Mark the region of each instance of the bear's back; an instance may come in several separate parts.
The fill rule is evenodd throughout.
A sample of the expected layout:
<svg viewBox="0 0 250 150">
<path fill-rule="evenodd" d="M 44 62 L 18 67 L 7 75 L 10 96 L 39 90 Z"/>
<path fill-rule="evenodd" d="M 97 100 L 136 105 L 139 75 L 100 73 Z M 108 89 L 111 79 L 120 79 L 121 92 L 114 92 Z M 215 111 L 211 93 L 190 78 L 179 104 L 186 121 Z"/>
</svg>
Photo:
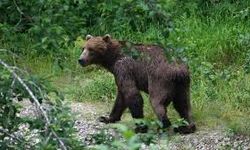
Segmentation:
<svg viewBox="0 0 250 150">
<path fill-rule="evenodd" d="M 124 41 L 119 41 L 121 45 L 121 52 L 125 55 L 131 57 L 136 60 L 146 62 L 152 64 L 152 61 L 154 61 L 158 64 L 159 64 L 159 60 L 160 61 L 166 62 L 166 58 L 164 53 L 164 49 L 161 47 L 157 45 L 149 44 L 135 44 L 130 42 Z"/>
</svg>

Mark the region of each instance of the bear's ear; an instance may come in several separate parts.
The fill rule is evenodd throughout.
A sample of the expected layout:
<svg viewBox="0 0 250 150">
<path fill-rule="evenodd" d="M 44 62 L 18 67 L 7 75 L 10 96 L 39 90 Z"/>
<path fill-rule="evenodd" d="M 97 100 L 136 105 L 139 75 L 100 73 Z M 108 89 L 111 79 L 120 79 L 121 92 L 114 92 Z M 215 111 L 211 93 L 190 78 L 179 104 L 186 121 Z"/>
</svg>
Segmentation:
<svg viewBox="0 0 250 150">
<path fill-rule="evenodd" d="M 111 38 L 112 37 L 108 34 L 106 34 L 103 38 L 104 41 L 106 42 L 110 42 Z"/>
<path fill-rule="evenodd" d="M 88 40 L 94 37 L 91 35 L 87 35 L 86 38 L 86 40 Z"/>
</svg>

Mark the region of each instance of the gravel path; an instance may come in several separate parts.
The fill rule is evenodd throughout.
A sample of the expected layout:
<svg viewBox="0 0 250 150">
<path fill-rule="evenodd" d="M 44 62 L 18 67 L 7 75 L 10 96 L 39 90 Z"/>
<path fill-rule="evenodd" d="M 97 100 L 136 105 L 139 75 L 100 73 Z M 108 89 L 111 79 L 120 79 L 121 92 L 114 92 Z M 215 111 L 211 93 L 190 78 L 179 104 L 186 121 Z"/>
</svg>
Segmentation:
<svg viewBox="0 0 250 150">
<path fill-rule="evenodd" d="M 164 138 L 159 138 L 157 142 L 159 144 L 158 148 L 161 149 L 181 150 L 185 149 L 206 150 L 229 149 L 236 150 L 234 149 L 241 150 L 250 150 L 250 137 L 248 136 L 239 135 L 231 134 L 220 129 L 210 129 L 206 130 L 198 131 L 193 134 L 185 135 L 171 135 L 167 140 Z M 109 111 L 107 106 L 104 106 L 100 104 L 80 103 L 75 102 L 70 105 L 71 109 L 72 107 L 72 111 L 76 116 L 77 120 L 75 126 L 79 132 L 79 136 L 82 140 L 86 142 L 88 135 L 96 133 L 101 129 L 106 126 L 106 125 L 97 121 L 98 117 Z M 28 115 L 35 116 L 35 109 L 29 104 L 25 104 L 25 109 L 21 113 L 21 115 Z M 142 149 L 148 149 L 148 148 L 142 145 Z"/>
</svg>

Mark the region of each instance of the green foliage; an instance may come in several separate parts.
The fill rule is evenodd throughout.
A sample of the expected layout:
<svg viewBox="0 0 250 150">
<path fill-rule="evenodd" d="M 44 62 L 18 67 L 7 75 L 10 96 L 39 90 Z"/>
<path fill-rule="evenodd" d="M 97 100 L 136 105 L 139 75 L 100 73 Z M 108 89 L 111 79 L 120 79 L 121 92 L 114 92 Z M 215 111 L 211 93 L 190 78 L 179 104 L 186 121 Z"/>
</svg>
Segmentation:
<svg viewBox="0 0 250 150">
<path fill-rule="evenodd" d="M 95 69 L 91 71 L 90 72 L 85 70 L 84 71 L 80 79 L 79 76 L 75 77 L 75 82 L 71 83 L 71 84 L 65 91 L 67 95 L 68 94 L 70 98 L 73 98 L 73 100 L 80 101 L 89 101 L 87 100 L 93 101 L 97 101 L 95 100 L 106 102 L 114 101 L 116 89 L 114 81 L 113 76 L 105 71 L 103 70 Z M 83 68 L 87 70 L 89 69 L 87 68 Z"/>
<path fill-rule="evenodd" d="M 54 149 L 61 147 L 56 138 L 62 138 L 66 146 L 70 148 L 75 149 L 83 147 L 83 145 L 76 139 L 75 134 L 76 130 L 73 128 L 74 122 L 74 118 L 72 118 L 71 113 L 69 108 L 64 106 L 64 103 L 62 102 L 63 98 L 55 89 L 51 87 L 48 81 L 43 79 L 32 76 L 25 72 L 17 68 L 14 71 L 22 78 L 24 82 L 30 89 L 36 98 L 41 102 L 50 104 L 46 110 L 48 115 L 49 123 L 50 127 L 46 127 L 48 123 L 43 117 L 33 118 L 28 118 L 20 117 L 19 113 L 22 107 L 18 103 L 18 101 L 26 101 L 29 99 L 33 104 L 32 98 L 28 92 L 19 81 L 8 71 L 1 64 L 0 69 L 0 100 L 1 98 L 0 105 L 0 148 L 3 149 Z M 54 137 L 54 133 L 57 134 L 58 137 Z M 21 134 L 18 137 L 18 133 Z M 26 137 L 30 136 L 31 138 Z"/>
<path fill-rule="evenodd" d="M 137 134 L 126 126 L 121 124 L 115 124 L 111 127 L 116 131 L 115 135 L 106 134 L 108 133 L 104 130 L 101 132 L 93 135 L 91 136 L 95 139 L 98 139 L 98 142 L 91 143 L 94 145 L 93 148 L 93 149 L 98 150 L 109 149 L 116 150 L 114 149 L 129 150 L 137 150 L 141 148 L 142 144 L 146 145 L 151 149 L 155 149 L 157 148 L 155 140 L 156 136 L 154 133 Z"/>
<path fill-rule="evenodd" d="M 4 70 L 0 72 L 0 92 L 1 90 L 0 97 L 1 101 L 0 102 L 0 114 L 1 112 L 0 118 L 1 122 L 0 126 L 9 130 L 15 130 L 17 127 L 12 125 L 19 124 L 20 122 L 20 118 L 16 116 L 16 114 L 18 111 L 18 107 L 15 105 L 11 105 L 12 103 L 12 94 L 10 89 L 9 88 L 12 82 L 11 78 L 12 78 L 10 74 L 5 70 L 1 67 L 1 70 Z"/>
<path fill-rule="evenodd" d="M 65 61 L 69 53 L 66 50 L 70 43 L 79 36 L 84 36 L 88 33 L 99 34 L 111 33 L 115 35 L 126 35 L 124 31 L 135 32 L 141 33 L 142 32 L 146 32 L 150 26 L 157 27 L 161 32 L 161 36 L 168 36 L 169 30 L 169 18 L 165 11 L 161 7 L 158 2 L 153 0 L 141 1 L 132 0 L 128 1 L 124 1 L 114 0 L 110 1 L 102 0 L 83 1 L 79 0 L 72 1 L 60 0 L 55 1 L 51 0 L 38 1 L 34 0 L 25 2 L 15 1 L 4 1 L 6 0 L 0 2 L 0 9 L 3 14 L 10 14 L 0 16 L 0 32 L 3 33 L 3 41 L 12 41 L 12 33 L 15 33 L 16 38 L 20 38 L 20 42 L 13 42 L 15 48 L 21 43 L 27 40 L 32 43 L 30 49 L 20 51 L 21 53 L 30 54 L 30 50 L 37 55 L 53 55 L 59 63 Z"/>
</svg>

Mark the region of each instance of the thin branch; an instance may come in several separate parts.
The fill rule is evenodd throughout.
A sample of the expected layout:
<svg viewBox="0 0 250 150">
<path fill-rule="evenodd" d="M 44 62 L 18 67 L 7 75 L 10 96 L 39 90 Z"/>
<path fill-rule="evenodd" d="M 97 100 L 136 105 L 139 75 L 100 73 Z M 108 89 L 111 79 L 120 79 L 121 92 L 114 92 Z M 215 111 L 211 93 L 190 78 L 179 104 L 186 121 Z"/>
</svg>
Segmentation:
<svg viewBox="0 0 250 150">
<path fill-rule="evenodd" d="M 52 133 L 50 132 L 48 137 L 47 138 L 45 142 L 45 144 L 46 146 L 48 142 L 52 135 Z"/>
<path fill-rule="evenodd" d="M 43 98 L 41 99 L 45 99 L 44 95 L 40 87 L 32 81 L 29 83 L 33 85 L 37 88 L 38 92 L 39 90 L 40 96 Z"/>
<path fill-rule="evenodd" d="M 2 64 L 7 70 L 13 74 L 13 75 L 21 84 L 29 94 L 39 108 L 43 115 L 45 119 L 47 126 L 51 123 L 50 122 L 48 118 L 46 113 L 43 108 L 40 104 L 38 100 L 33 93 L 29 88 L 24 82 L 11 68 L 11 67 L 0 59 L 0 64 Z"/>
<path fill-rule="evenodd" d="M 41 89 L 38 85 L 31 81 L 30 84 L 34 85 L 39 92 L 41 97 L 42 97 L 43 100 L 45 100 L 44 94 L 43 93 Z M 39 109 L 36 104 L 35 106 L 37 115 L 38 114 L 40 114 Z"/>
<path fill-rule="evenodd" d="M 15 26 L 17 27 L 21 22 L 22 21 L 22 17 L 24 14 L 22 10 L 20 9 L 15 0 L 13 0 L 13 2 L 15 6 L 16 7 L 18 12 L 19 12 L 20 16 L 20 18 L 18 22 Z"/>
<path fill-rule="evenodd" d="M 21 10 L 17 4 L 15 0 L 13 0 L 13 2 L 18 11 L 21 15 L 25 15 L 24 14 Z"/>
<path fill-rule="evenodd" d="M 12 52 L 6 49 L 0 49 L 0 52 L 4 52 L 9 53 L 13 56 L 15 57 L 19 57 L 19 56 Z"/>
<path fill-rule="evenodd" d="M 16 78 L 29 94 L 34 101 L 37 106 L 41 112 L 43 116 L 45 119 L 46 124 L 46 128 L 50 127 L 50 121 L 46 112 L 42 106 L 39 102 L 38 100 L 30 89 L 24 82 L 15 72 L 16 71 L 12 70 L 10 66 L 0 59 L 0 64 L 1 64 Z M 67 150 L 67 149 L 64 143 L 63 142 L 58 136 L 55 131 L 51 128 L 50 129 L 52 133 L 58 141 L 60 143 L 61 147 L 63 150 Z"/>
<path fill-rule="evenodd" d="M 22 21 L 22 14 L 20 14 L 19 20 L 15 26 L 16 27 L 20 26 L 19 25 Z"/>
<path fill-rule="evenodd" d="M 14 92 L 13 91 L 16 80 L 15 76 L 14 78 L 13 76 L 13 80 L 10 87 L 10 95 L 13 96 L 14 96 Z"/>
<path fill-rule="evenodd" d="M 11 89 L 13 89 L 16 81 L 16 78 L 14 78 L 11 84 Z"/>
</svg>

